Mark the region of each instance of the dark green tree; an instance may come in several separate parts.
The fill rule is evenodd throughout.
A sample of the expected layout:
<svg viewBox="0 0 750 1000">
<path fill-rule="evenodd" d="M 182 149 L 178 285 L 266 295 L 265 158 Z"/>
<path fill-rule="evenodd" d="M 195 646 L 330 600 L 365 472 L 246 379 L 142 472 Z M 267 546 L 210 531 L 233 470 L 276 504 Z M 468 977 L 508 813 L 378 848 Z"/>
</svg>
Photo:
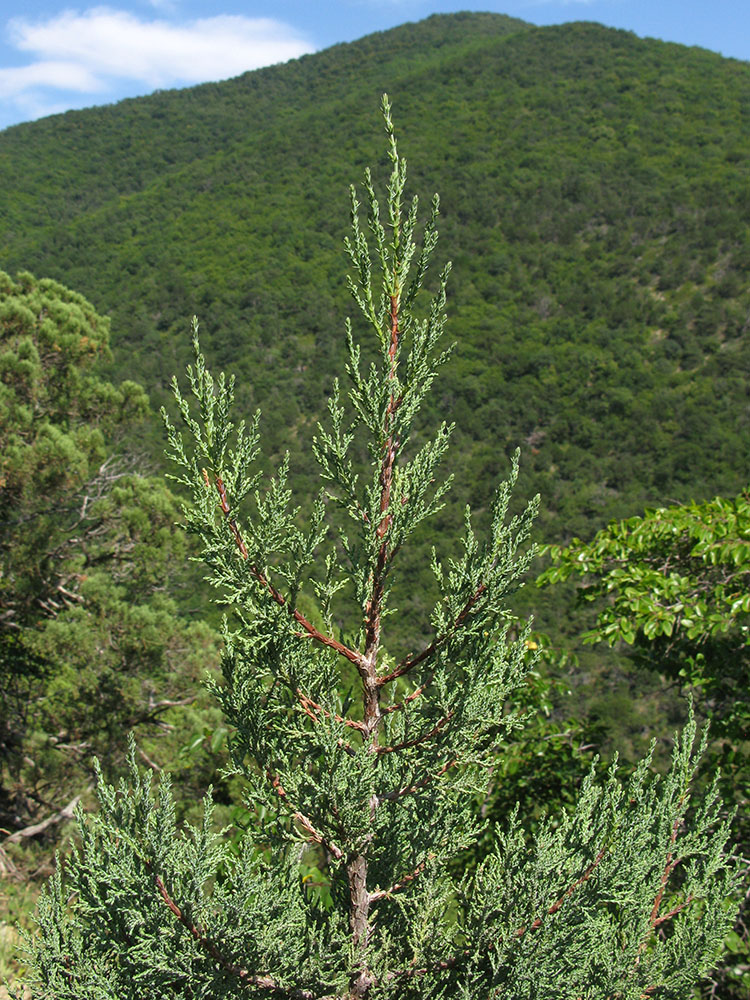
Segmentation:
<svg viewBox="0 0 750 1000">
<path fill-rule="evenodd" d="M 127 732 L 135 727 L 142 735 L 141 754 L 155 766 L 154 738 L 170 728 L 165 712 L 192 699 L 214 643 L 209 628 L 185 623 L 165 589 L 166 581 L 178 582 L 187 557 L 184 535 L 173 528 L 180 509 L 161 479 L 144 474 L 143 459 L 124 448 L 122 436 L 148 413 L 146 394 L 133 381 L 114 386 L 98 373 L 108 355 L 109 321 L 98 315 L 86 299 L 54 281 L 0 273 L 0 689 L 0 826 L 4 831 L 3 847 L 54 832 L 54 822 L 70 816 L 74 802 L 92 786 L 91 754 L 96 752 L 109 767 L 124 762 Z"/>
<path fill-rule="evenodd" d="M 531 669 L 528 628 L 517 630 L 507 602 L 530 563 L 528 540 L 537 500 L 508 517 L 518 460 L 495 496 L 485 537 L 477 535 L 467 509 L 462 537 L 447 561 L 431 560 L 438 593 L 423 647 L 401 652 L 391 640 L 397 611 L 399 558 L 418 525 L 437 512 L 451 483 L 438 472 L 452 429 L 444 424 L 427 437 L 414 419 L 448 353 L 441 348 L 447 266 L 424 309 L 419 294 L 437 239 L 437 198 L 419 248 L 415 243 L 418 201 L 404 202 L 406 164 L 397 152 L 387 99 L 384 108 L 391 168 L 383 217 L 369 171 L 365 176 L 368 242 L 352 189 L 351 290 L 374 340 L 360 350 L 347 324 L 349 407 L 334 382 L 327 421 L 312 442 L 324 485 L 305 522 L 292 502 L 285 459 L 267 480 L 258 469 L 258 421 L 233 423 L 234 381 L 208 373 L 195 336 L 195 362 L 188 372 L 192 401 L 174 385 L 185 434 L 168 422 L 170 449 L 190 498 L 184 509 L 187 527 L 200 537 L 211 579 L 236 614 L 226 626 L 222 681 L 213 688 L 232 729 L 231 764 L 259 821 L 229 843 L 213 831 L 208 800 L 204 824 L 179 831 L 167 780 L 154 795 L 131 750 L 131 783 L 99 784 L 100 812 L 80 819 L 81 844 L 50 884 L 39 908 L 40 937 L 29 943 L 33 996 L 58 1000 L 261 997 L 306 1000 L 349 998 L 483 997 L 634 1000 L 681 997 L 712 963 L 731 916 L 724 904 L 734 881 L 715 787 L 692 802 L 692 819 L 686 820 L 694 775 L 703 747 L 692 720 L 675 740 L 671 767 L 663 777 L 651 773 L 648 756 L 625 778 L 614 764 L 603 781 L 586 780 L 575 810 L 542 823 L 529 846 L 516 811 L 506 816 L 480 866 L 463 874 L 461 860 L 483 832 L 473 807 L 493 761 L 523 721 L 505 706 Z"/>
</svg>

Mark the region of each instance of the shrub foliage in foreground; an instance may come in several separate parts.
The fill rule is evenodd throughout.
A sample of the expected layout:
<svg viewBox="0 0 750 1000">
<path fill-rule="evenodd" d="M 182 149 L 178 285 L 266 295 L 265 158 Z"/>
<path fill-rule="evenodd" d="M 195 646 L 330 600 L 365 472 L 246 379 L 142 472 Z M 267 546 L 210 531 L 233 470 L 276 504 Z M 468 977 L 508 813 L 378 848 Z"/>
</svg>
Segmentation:
<svg viewBox="0 0 750 1000">
<path fill-rule="evenodd" d="M 256 471 L 258 426 L 231 423 L 232 381 L 212 379 L 199 352 L 188 374 L 196 409 L 175 389 L 188 441 L 169 424 L 170 449 L 192 498 L 185 511 L 188 527 L 201 536 L 212 581 L 235 609 L 216 695 L 234 730 L 231 759 L 259 821 L 230 842 L 213 832 L 209 801 L 203 826 L 178 832 L 167 781 L 154 793 L 133 762 L 131 784 L 99 784 L 100 814 L 80 818 L 81 846 L 51 882 L 39 908 L 40 938 L 31 944 L 33 996 L 69 1000 L 273 997 L 303 999 L 404 997 L 608 998 L 683 997 L 714 959 L 732 917 L 723 904 L 734 882 L 715 790 L 691 802 L 690 788 L 701 753 L 692 720 L 676 740 L 670 770 L 660 779 L 645 759 L 627 779 L 613 766 L 604 782 L 586 781 L 575 812 L 541 825 L 530 847 L 514 814 L 496 830 L 494 847 L 477 868 L 461 876 L 460 858 L 482 832 L 471 803 L 486 788 L 488 769 L 521 722 L 504 707 L 529 670 L 528 631 L 515 629 L 506 602 L 529 563 L 528 536 L 537 501 L 513 518 L 506 517 L 517 466 L 496 494 L 486 538 L 477 537 L 467 511 L 463 536 L 447 563 L 432 562 L 440 594 L 424 647 L 397 659 L 388 644 L 398 557 L 416 527 L 438 509 L 450 482 L 437 474 L 451 431 L 442 425 L 428 441 L 415 433 L 415 416 L 446 354 L 441 352 L 447 267 L 425 312 L 418 311 L 418 295 L 436 240 L 437 200 L 417 249 L 417 203 L 404 204 L 405 162 L 398 156 L 387 101 L 383 104 L 392 166 L 384 220 L 367 172 L 369 248 L 352 191 L 351 292 L 376 336 L 373 364 L 364 363 L 349 326 L 349 410 L 335 384 L 327 422 L 312 443 L 326 490 L 314 501 L 306 529 L 291 503 L 285 462 L 266 483 Z M 356 470 L 365 437 L 371 461 L 369 474 Z"/>
</svg>

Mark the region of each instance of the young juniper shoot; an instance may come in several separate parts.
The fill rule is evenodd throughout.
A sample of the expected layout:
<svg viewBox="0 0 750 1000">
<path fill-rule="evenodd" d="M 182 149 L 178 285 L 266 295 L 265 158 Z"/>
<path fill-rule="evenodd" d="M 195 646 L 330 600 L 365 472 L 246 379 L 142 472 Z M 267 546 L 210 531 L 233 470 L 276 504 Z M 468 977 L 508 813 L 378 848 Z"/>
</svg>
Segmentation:
<svg viewBox="0 0 750 1000">
<path fill-rule="evenodd" d="M 495 495 L 485 536 L 477 536 L 469 510 L 451 558 L 432 564 L 438 594 L 423 644 L 398 659 L 394 579 L 411 535 L 440 508 L 450 481 L 440 471 L 452 429 L 445 425 L 418 440 L 414 421 L 448 352 L 442 346 L 447 265 L 422 306 L 422 288 L 437 242 L 438 197 L 418 241 L 418 200 L 405 201 L 406 163 L 398 152 L 387 98 L 383 110 L 391 168 L 382 212 L 369 171 L 364 174 L 365 223 L 352 187 L 349 285 L 368 338 L 360 349 L 353 325 L 346 323 L 348 395 L 334 382 L 326 417 L 312 444 L 323 484 L 305 526 L 291 499 L 286 460 L 267 481 L 257 469 L 259 422 L 234 423 L 232 379 L 212 379 L 196 342 L 187 397 L 174 385 L 183 431 L 167 422 L 170 452 L 190 499 L 185 508 L 186 527 L 200 537 L 211 581 L 234 611 L 226 626 L 223 679 L 212 688 L 232 728 L 231 763 L 256 821 L 229 842 L 215 830 L 207 797 L 204 824 L 178 832 L 167 779 L 154 792 L 133 761 L 131 781 L 114 787 L 100 780 L 98 814 L 80 817 L 80 845 L 52 879 L 39 906 L 40 937 L 29 942 L 32 996 L 62 1000 L 160 1000 L 164 998 L 311 1000 L 442 997 L 470 1000 L 636 1000 L 685 997 L 716 957 L 733 916 L 725 904 L 735 880 L 715 789 L 690 795 L 702 747 L 692 719 L 675 741 L 670 769 L 659 778 L 647 758 L 623 778 L 614 764 L 604 780 L 587 779 L 574 813 L 554 816 L 529 840 L 517 811 L 494 831 L 494 848 L 477 864 L 462 864 L 484 828 L 474 803 L 487 787 L 489 769 L 522 721 L 506 708 L 530 668 L 528 632 L 514 624 L 506 604 L 530 562 L 529 535 L 537 500 L 515 517 L 506 517 L 518 463 Z"/>
</svg>

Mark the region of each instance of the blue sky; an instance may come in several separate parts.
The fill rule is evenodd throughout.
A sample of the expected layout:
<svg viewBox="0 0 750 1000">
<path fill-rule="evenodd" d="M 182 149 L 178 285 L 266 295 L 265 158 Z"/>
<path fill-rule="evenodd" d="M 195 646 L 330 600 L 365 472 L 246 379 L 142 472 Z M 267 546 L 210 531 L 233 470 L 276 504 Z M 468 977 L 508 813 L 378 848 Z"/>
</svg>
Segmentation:
<svg viewBox="0 0 750 1000">
<path fill-rule="evenodd" d="M 738 59 L 750 60 L 750 0 L 502 0 L 473 4 L 455 0 L 342 0 L 328 3 L 311 0 L 278 0 L 274 3 L 237 0 L 115 0 L 105 4 L 67 3 L 63 0 L 0 0 L 0 128 L 73 108 L 102 104 L 163 89 L 228 78 L 264 65 L 280 62 L 434 13 L 468 9 L 497 11 L 541 25 L 585 19 L 634 31 L 638 35 L 704 47 Z"/>
</svg>

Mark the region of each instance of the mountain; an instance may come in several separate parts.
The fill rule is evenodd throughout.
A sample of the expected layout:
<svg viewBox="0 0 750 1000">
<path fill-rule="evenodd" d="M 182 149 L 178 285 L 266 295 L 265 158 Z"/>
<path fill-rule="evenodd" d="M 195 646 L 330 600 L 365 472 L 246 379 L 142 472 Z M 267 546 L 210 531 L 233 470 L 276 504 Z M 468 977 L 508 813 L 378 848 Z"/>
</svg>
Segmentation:
<svg viewBox="0 0 750 1000">
<path fill-rule="evenodd" d="M 590 534 L 608 518 L 637 512 L 646 504 L 736 492 L 747 480 L 750 296 L 745 279 L 750 263 L 750 64 L 586 23 L 540 28 L 496 14 L 436 16 L 218 84 L 168 92 L 16 126 L 0 133 L 2 268 L 52 276 L 81 292 L 112 319 L 117 372 L 144 382 L 156 403 L 164 400 L 167 379 L 187 361 L 190 315 L 199 314 L 203 346 L 212 364 L 238 372 L 246 408 L 261 404 L 272 448 L 290 448 L 300 490 L 307 491 L 314 475 L 304 450 L 342 357 L 344 316 L 351 312 L 344 283 L 349 182 L 361 180 L 363 166 L 384 167 L 377 103 L 383 90 L 392 97 L 401 147 L 411 163 L 411 189 L 427 200 L 440 191 L 442 251 L 455 262 L 449 292 L 450 332 L 459 344 L 436 397 L 442 414 L 457 422 L 455 505 L 442 516 L 451 519 L 466 499 L 484 502 L 517 443 L 523 448 L 523 491 L 543 493 L 542 533 L 549 541 Z"/>
</svg>

